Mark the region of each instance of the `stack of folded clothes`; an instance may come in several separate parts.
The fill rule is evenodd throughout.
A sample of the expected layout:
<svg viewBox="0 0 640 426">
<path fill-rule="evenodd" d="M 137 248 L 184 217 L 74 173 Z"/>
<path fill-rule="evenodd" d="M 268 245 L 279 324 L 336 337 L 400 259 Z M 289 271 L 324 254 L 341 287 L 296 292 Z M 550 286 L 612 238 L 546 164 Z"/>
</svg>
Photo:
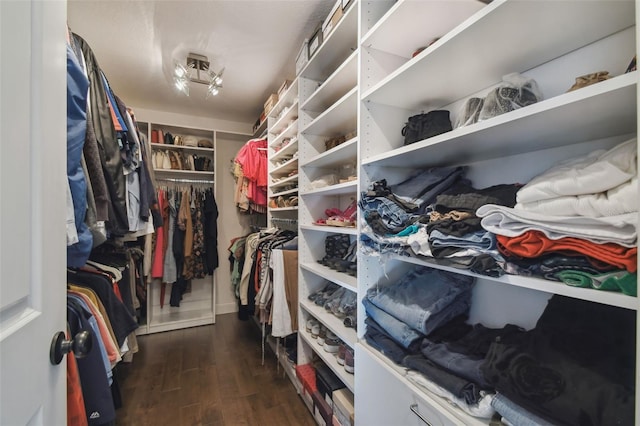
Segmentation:
<svg viewBox="0 0 640 426">
<path fill-rule="evenodd" d="M 372 254 L 394 253 L 405 256 L 427 257 L 441 264 L 468 270 L 485 275 L 496 276 L 503 274 L 504 259 L 497 249 L 495 235 L 482 228 L 475 212 L 482 205 L 495 204 L 513 207 L 516 202 L 515 196 L 521 185 L 513 184 L 497 185 L 482 189 L 476 189 L 463 177 L 464 169 L 459 167 L 425 169 L 399 184 L 388 186 L 385 180 L 374 182 L 368 191 L 362 193 L 360 204 L 364 221 L 361 239 L 365 253 Z"/>
<path fill-rule="evenodd" d="M 453 318 L 467 312 L 469 308 L 474 278 L 422 266 L 414 269 L 405 275 L 393 285 L 370 288 L 362 301 L 367 314 L 367 332 L 365 336 L 370 344 L 384 353 L 388 352 L 391 358 L 398 362 L 408 353 L 415 352 L 419 347 L 422 338 Z"/>
<path fill-rule="evenodd" d="M 479 208 L 475 213 L 482 218 L 481 224 L 484 229 L 497 235 L 498 249 L 507 261 L 505 267 L 509 273 L 538 276 L 575 286 L 617 291 L 633 296 L 637 295 L 637 233 L 638 213 L 637 140 L 633 138 L 608 150 L 598 150 L 584 156 L 560 163 L 533 179 L 516 193 L 517 201 L 515 207 L 487 204 Z"/>
</svg>

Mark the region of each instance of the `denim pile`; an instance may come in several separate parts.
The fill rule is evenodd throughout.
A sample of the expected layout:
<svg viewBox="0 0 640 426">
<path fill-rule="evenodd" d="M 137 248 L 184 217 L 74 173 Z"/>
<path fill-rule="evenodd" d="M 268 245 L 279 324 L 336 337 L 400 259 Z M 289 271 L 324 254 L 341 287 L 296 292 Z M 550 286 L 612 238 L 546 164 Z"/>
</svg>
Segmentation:
<svg viewBox="0 0 640 426">
<path fill-rule="evenodd" d="M 440 301 L 450 300 L 455 290 L 437 298 L 428 311 L 422 309 L 429 296 L 423 296 L 434 281 L 430 272 L 416 270 L 407 275 L 411 281 L 421 283 L 422 293 L 403 292 L 398 299 L 395 284 L 376 302 L 389 305 L 395 314 L 411 318 L 412 328 L 392 315 L 381 316 L 368 297 L 363 300 L 368 316 L 365 338 L 368 343 L 395 362 L 408 368 L 407 378 L 414 383 L 451 401 L 472 416 L 490 419 L 496 411 L 512 424 L 633 424 L 635 384 L 635 339 L 635 318 L 634 311 L 556 295 L 551 298 L 534 329 L 528 331 L 511 324 L 498 328 L 489 328 L 479 324 L 470 325 L 465 311 L 450 311 L 446 319 L 424 332 L 427 319 L 435 315 Z M 465 290 L 453 299 L 466 299 Z"/>
<path fill-rule="evenodd" d="M 486 275 L 497 276 L 502 275 L 504 259 L 497 249 L 495 236 L 481 227 L 480 220 L 475 214 L 476 209 L 485 204 L 514 205 L 518 185 L 499 185 L 477 190 L 463 177 L 464 169 L 460 167 L 445 168 L 434 168 L 423 170 L 397 185 L 388 186 L 385 180 L 373 182 L 368 191 L 362 193 L 360 204 L 364 221 L 361 239 L 365 253 L 381 254 L 392 253 L 408 256 L 422 256 L 434 259 L 440 264 L 469 270 Z"/>
<path fill-rule="evenodd" d="M 408 352 L 415 352 L 419 347 L 422 338 L 453 318 L 467 312 L 469 308 L 474 278 L 422 266 L 411 270 L 393 285 L 370 288 L 362 301 L 367 314 L 367 332 L 365 336 L 370 344 L 398 363 Z"/>
</svg>

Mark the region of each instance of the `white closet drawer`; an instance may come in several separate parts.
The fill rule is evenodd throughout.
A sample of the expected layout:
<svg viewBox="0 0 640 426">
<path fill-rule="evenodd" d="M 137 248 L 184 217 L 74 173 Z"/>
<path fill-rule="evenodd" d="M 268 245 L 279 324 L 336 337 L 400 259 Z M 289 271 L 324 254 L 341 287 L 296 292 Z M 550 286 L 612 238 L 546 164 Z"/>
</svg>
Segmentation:
<svg viewBox="0 0 640 426">
<path fill-rule="evenodd" d="M 402 368 L 395 368 L 380 359 L 378 355 L 371 352 L 375 350 L 358 343 L 356 347 L 356 364 L 355 420 L 357 425 L 378 426 L 397 425 L 423 426 L 427 425 L 438 426 L 484 424 L 472 418 L 460 419 L 446 410 L 455 408 L 442 406 L 449 403 L 441 399 L 436 400 L 424 393 L 415 391 L 401 375 Z"/>
</svg>

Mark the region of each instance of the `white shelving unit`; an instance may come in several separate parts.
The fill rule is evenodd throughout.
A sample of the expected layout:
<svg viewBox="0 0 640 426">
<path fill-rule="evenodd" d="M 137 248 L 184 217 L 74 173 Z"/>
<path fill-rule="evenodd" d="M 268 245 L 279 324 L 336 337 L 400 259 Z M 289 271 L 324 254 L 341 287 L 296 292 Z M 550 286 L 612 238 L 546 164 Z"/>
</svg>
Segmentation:
<svg viewBox="0 0 640 426">
<path fill-rule="evenodd" d="M 613 146 L 638 134 L 638 72 L 623 74 L 633 55 L 638 52 L 636 26 L 638 1 L 555 2 L 494 0 L 488 5 L 474 0 L 453 2 L 400 0 L 360 3 L 360 20 L 358 116 L 359 152 L 359 186 L 363 191 L 371 182 L 384 178 L 397 183 L 414 169 L 454 165 L 467 166 L 467 175 L 477 189 L 502 183 L 525 182 L 560 161 Z M 571 287 L 555 281 L 511 275 L 494 278 L 440 265 L 434 261 L 393 255 L 383 258 L 360 255 L 357 285 L 360 300 L 371 286 L 389 284 L 418 264 L 476 277 L 469 319 L 493 328 L 515 323 L 529 330 L 534 327 L 550 296 L 561 295 L 638 312 L 638 298 L 615 293 Z M 417 414 L 433 425 L 488 425 L 489 421 L 471 417 L 452 404 L 414 385 L 406 376 L 406 371 L 364 342 L 365 312 L 361 309 L 358 320 L 358 342 L 356 346 L 355 403 L 357 424 L 423 424 Z M 403 147 L 401 131 L 408 116 L 436 109 L 450 110 L 452 124 L 468 97 L 483 97 L 500 83 L 502 76 L 516 71 L 536 80 L 544 96 L 544 101 Z M 609 71 L 613 79 L 568 93 L 577 76 L 601 70 Z M 426 48 L 413 56 L 417 48 Z"/>
<path fill-rule="evenodd" d="M 357 278 L 322 265 L 317 262 L 325 256 L 325 239 L 331 235 L 345 235 L 355 242 L 357 232 L 356 228 L 315 225 L 319 219 L 326 219 L 325 210 L 332 207 L 343 210 L 358 197 L 358 180 L 340 182 L 342 168 L 352 165 L 350 170 L 356 170 L 358 151 L 357 127 L 358 91 L 358 1 L 353 0 L 338 23 L 300 73 L 298 78 L 300 107 L 298 120 L 299 132 L 299 186 L 300 190 L 299 219 L 299 317 L 298 364 L 305 364 L 319 359 L 329 366 L 350 391 L 355 391 L 355 377 L 336 362 L 336 356 L 323 350 L 304 328 L 307 319 L 314 318 L 338 336 L 347 346 L 354 348 L 357 338 L 355 330 L 344 326 L 341 320 L 308 300 L 309 295 L 323 288 L 330 281 L 343 287 L 352 292 L 357 292 Z M 337 183 L 314 189 L 312 182 L 332 173 Z M 343 142 L 329 149 L 324 143 L 333 138 L 343 138 Z"/>
<path fill-rule="evenodd" d="M 298 81 L 296 78 L 281 95 L 276 104 L 269 113 L 267 118 L 268 126 L 268 177 L 269 187 L 268 192 L 269 198 L 267 223 L 271 226 L 293 230 L 297 229 L 298 205 L 281 205 L 285 202 L 289 204 L 290 200 L 298 195 L 298 181 L 299 153 L 298 132 L 299 120 Z"/>
</svg>

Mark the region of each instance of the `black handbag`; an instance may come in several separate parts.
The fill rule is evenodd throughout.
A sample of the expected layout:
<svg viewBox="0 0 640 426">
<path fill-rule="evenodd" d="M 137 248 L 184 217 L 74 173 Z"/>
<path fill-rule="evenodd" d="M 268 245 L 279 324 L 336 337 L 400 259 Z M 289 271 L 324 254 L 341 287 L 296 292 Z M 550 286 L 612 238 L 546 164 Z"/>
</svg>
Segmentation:
<svg viewBox="0 0 640 426">
<path fill-rule="evenodd" d="M 173 145 L 174 143 L 174 139 L 172 134 L 168 132 L 164 134 L 164 143 L 169 145 Z"/>
<path fill-rule="evenodd" d="M 445 110 L 435 110 L 427 113 L 420 114 L 410 117 L 402 130 L 402 134 L 404 137 L 404 145 L 408 145 L 452 130 L 452 125 L 449 116 L 449 111 Z"/>
</svg>

